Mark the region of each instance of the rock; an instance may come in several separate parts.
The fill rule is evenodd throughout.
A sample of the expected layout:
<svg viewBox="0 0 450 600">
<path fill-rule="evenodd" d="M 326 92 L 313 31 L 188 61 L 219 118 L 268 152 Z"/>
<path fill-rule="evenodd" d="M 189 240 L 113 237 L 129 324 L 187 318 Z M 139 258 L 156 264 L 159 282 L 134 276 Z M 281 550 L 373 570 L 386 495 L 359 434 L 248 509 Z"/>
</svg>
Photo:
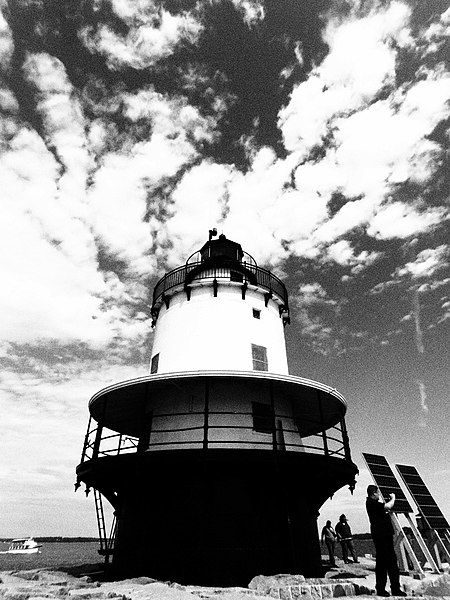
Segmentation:
<svg viewBox="0 0 450 600">
<path fill-rule="evenodd" d="M 43 583 L 49 585 L 68 585 L 69 582 L 75 582 L 79 580 L 66 573 L 58 571 L 36 570 L 29 570 L 27 571 L 18 571 L 12 572 L 13 576 L 24 580 Z"/>
<path fill-rule="evenodd" d="M 3 594 L 3 599 L 6 600 L 28 600 L 29 597 L 30 599 L 30 593 L 26 592 L 23 592 L 15 590 L 5 590 Z"/>
<path fill-rule="evenodd" d="M 103 598 L 107 597 L 107 593 L 99 587 L 100 588 L 88 588 L 83 587 L 79 588 L 73 588 L 69 589 L 68 595 L 73 598 L 81 599 L 86 600 L 94 599 Z"/>
<path fill-rule="evenodd" d="M 123 580 L 120 581 L 120 584 L 128 585 L 135 584 L 142 585 L 146 585 L 157 582 L 157 580 L 144 576 L 139 576 L 141 577 L 137 577 Z"/>
<path fill-rule="evenodd" d="M 358 595 L 370 595 L 374 593 L 374 590 L 365 585 L 357 584 L 359 583 L 354 583 L 353 586 L 354 584 L 355 593 Z"/>
<path fill-rule="evenodd" d="M 305 577 L 301 575 L 281 574 L 269 576 L 259 575 L 254 577 L 248 585 L 248 588 L 267 595 L 271 589 L 288 587 L 294 585 L 298 585 L 305 582 Z"/>
<path fill-rule="evenodd" d="M 32 581 L 36 577 L 37 573 L 37 571 L 33 570 L 29 570 L 27 571 L 12 571 L 11 574 L 15 577 L 17 577 L 21 579 Z"/>
<path fill-rule="evenodd" d="M 437 578 L 433 581 L 424 581 L 416 588 L 415 593 L 416 595 L 433 596 L 450 596 L 450 574 L 445 573 L 441 576 Z"/>
</svg>

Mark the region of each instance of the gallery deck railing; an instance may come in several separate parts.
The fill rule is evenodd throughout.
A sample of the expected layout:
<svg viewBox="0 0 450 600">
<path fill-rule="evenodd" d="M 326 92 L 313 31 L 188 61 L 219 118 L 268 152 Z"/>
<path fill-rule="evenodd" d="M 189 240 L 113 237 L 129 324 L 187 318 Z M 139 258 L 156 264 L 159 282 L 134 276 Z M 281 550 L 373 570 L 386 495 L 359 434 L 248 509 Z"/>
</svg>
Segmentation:
<svg viewBox="0 0 450 600">
<path fill-rule="evenodd" d="M 167 273 L 157 283 L 154 289 L 152 309 L 152 315 L 156 317 L 162 303 L 169 292 L 178 287 L 188 287 L 207 280 L 218 283 L 222 280 L 233 281 L 244 286 L 253 285 L 266 291 L 269 297 L 277 296 L 282 303 L 284 309 L 288 311 L 288 293 L 283 282 L 271 272 L 252 263 L 242 262 L 222 258 L 201 262 L 190 262 Z"/>
<path fill-rule="evenodd" d="M 310 453 L 339 458 L 351 461 L 349 442 L 344 419 L 326 430 L 300 437 L 298 424 L 292 416 L 274 413 L 270 423 L 258 430 L 252 425 L 237 423 L 214 423 L 214 417 L 230 417 L 240 421 L 244 418 L 252 419 L 253 412 L 202 411 L 153 414 L 150 425 L 140 438 L 115 432 L 99 424 L 91 417 L 89 422 L 82 453 L 81 463 L 103 457 L 122 455 L 128 453 L 150 452 L 158 450 L 191 449 L 200 449 L 207 450 L 217 448 L 233 449 L 254 448 L 279 452 L 288 451 Z M 195 416 L 200 417 L 202 421 L 191 425 L 182 422 Z M 181 419 L 178 424 L 173 424 L 174 419 Z M 301 427 L 307 425 L 303 419 Z"/>
</svg>

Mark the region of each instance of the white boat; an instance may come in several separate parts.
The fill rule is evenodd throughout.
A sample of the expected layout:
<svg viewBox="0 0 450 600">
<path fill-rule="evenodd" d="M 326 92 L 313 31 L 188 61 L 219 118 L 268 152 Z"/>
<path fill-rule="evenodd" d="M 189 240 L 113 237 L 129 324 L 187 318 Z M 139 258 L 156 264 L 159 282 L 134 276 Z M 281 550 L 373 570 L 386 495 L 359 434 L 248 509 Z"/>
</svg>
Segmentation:
<svg viewBox="0 0 450 600">
<path fill-rule="evenodd" d="M 12 540 L 9 547 L 7 551 L 1 552 L 7 554 L 30 554 L 41 553 L 40 549 L 42 545 L 37 543 L 32 537 L 28 538 L 18 538 Z"/>
</svg>

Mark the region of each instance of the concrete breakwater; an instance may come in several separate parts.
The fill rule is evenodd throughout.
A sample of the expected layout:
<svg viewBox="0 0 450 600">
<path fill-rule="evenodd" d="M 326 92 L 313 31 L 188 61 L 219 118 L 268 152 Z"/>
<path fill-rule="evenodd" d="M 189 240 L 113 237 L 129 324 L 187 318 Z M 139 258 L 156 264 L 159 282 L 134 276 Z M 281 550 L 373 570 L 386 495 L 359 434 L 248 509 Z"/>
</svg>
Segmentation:
<svg viewBox="0 0 450 600">
<path fill-rule="evenodd" d="M 375 600 L 372 584 L 373 574 L 371 568 L 364 576 L 364 568 L 360 568 L 357 573 L 336 573 L 322 579 L 307 579 L 299 575 L 290 575 L 258 576 L 252 579 L 247 588 L 224 588 L 206 587 L 158 581 L 147 577 L 141 577 L 119 581 L 95 581 L 95 575 L 74 576 L 66 572 L 40 569 L 22 571 L 0 572 L 0 600 L 42 600 L 46 599 L 73 600 L 188 600 L 206 599 L 227 600 L 269 600 L 275 598 L 282 600 L 327 600 L 331 598 L 347 596 L 358 596 L 358 600 L 370 597 Z M 421 597 L 428 600 L 440 598 L 450 599 L 450 575 L 445 573 L 441 575 L 428 575 L 424 580 L 416 580 L 411 577 L 402 576 L 402 584 L 409 597 Z"/>
</svg>

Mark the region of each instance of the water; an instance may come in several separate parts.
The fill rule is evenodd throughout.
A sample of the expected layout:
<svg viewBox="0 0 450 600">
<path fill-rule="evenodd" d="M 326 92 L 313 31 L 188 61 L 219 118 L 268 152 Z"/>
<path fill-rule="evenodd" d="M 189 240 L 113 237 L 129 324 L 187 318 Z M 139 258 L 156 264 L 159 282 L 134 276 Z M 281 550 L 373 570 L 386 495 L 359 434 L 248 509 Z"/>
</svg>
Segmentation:
<svg viewBox="0 0 450 600">
<path fill-rule="evenodd" d="M 0 571 L 26 570 L 42 568 L 74 567 L 84 565 L 103 565 L 104 559 L 98 554 L 99 542 L 48 542 L 43 544 L 40 554 L 28 555 L 16 555 L 0 554 Z M 357 555 L 362 556 L 366 553 L 374 554 L 374 548 L 371 540 L 359 540 L 354 540 Z M 7 550 L 9 546 L 9 542 L 5 543 L 0 543 L 0 550 Z M 336 544 L 336 555 L 339 559 L 341 555 L 340 544 Z M 326 549 L 322 546 L 322 553 L 325 559 L 327 556 Z M 93 569 L 86 568 L 86 572 Z"/>
<path fill-rule="evenodd" d="M 28 555 L 0 554 L 0 571 L 24 570 L 44 568 L 66 567 L 102 563 L 104 559 L 98 554 L 99 542 L 50 542 L 42 544 L 41 553 Z M 5 543 L 0 543 L 0 551 L 8 550 L 9 542 Z"/>
</svg>

